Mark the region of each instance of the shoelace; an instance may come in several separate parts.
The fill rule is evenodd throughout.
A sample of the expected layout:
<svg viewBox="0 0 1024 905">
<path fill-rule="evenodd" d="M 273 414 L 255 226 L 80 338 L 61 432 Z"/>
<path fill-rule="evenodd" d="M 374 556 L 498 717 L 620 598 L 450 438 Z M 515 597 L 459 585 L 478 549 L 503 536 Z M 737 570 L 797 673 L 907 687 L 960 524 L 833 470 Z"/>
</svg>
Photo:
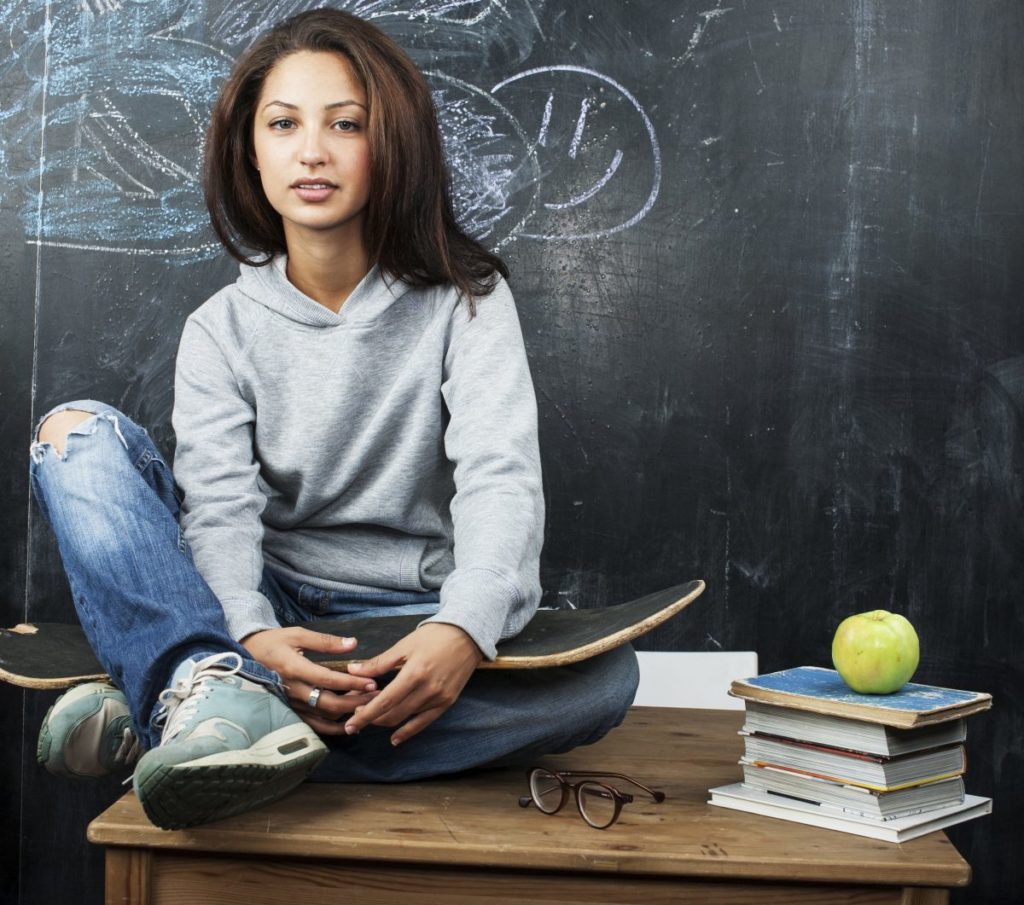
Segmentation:
<svg viewBox="0 0 1024 905">
<path fill-rule="evenodd" d="M 233 652 L 211 655 L 195 663 L 190 673 L 180 678 L 169 688 L 160 693 L 158 700 L 166 709 L 157 717 L 157 725 L 164 725 L 160 744 L 164 744 L 177 734 L 194 714 L 200 702 L 205 696 L 205 689 L 212 680 L 239 673 L 242 665 L 242 656 Z M 234 665 L 229 667 L 227 663 L 234 659 Z"/>
<path fill-rule="evenodd" d="M 187 719 L 194 713 L 201 697 L 193 694 L 194 688 L 201 692 L 210 679 L 236 674 L 242 669 L 242 657 L 233 651 L 209 656 L 195 663 L 190 674 L 181 678 L 171 687 L 161 692 L 157 700 L 165 707 L 155 720 L 155 725 L 163 727 L 161 745 L 181 729 Z M 131 733 L 132 742 L 127 751 L 128 757 L 141 755 L 139 740 Z M 129 742 L 130 729 L 126 728 L 122 744 L 117 753 L 118 758 Z M 133 782 L 134 772 L 121 783 L 126 786 Z M 233 666 L 226 665 L 232 658 L 235 662 Z"/>
<path fill-rule="evenodd" d="M 138 759 L 141 754 L 141 746 L 138 739 L 130 725 L 126 725 L 124 728 L 120 745 L 114 754 L 114 762 L 120 764 L 131 765 Z"/>
</svg>

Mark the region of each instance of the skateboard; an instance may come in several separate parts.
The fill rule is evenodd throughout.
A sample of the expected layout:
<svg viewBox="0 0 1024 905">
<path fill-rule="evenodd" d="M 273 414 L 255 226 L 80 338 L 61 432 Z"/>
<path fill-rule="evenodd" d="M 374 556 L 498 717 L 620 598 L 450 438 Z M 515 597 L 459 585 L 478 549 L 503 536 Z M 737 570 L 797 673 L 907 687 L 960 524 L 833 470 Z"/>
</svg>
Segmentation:
<svg viewBox="0 0 1024 905">
<path fill-rule="evenodd" d="M 585 660 L 615 648 L 645 634 L 684 609 L 703 592 L 706 584 L 698 579 L 624 603 L 594 609 L 540 609 L 518 635 L 497 645 L 497 659 L 480 663 L 480 669 L 518 669 L 562 666 Z M 22 687 L 37 689 L 63 689 L 87 681 L 100 681 L 108 677 L 96 658 L 81 627 L 76 624 L 37 623 L 20 625 L 0 631 L 0 680 Z M 344 656 L 308 651 L 306 657 L 329 668 L 344 671 L 349 662 L 364 661 L 383 652 L 417 627 L 426 617 L 420 614 L 349 619 L 314 620 L 301 626 L 318 632 L 357 638 L 358 647 Z"/>
</svg>

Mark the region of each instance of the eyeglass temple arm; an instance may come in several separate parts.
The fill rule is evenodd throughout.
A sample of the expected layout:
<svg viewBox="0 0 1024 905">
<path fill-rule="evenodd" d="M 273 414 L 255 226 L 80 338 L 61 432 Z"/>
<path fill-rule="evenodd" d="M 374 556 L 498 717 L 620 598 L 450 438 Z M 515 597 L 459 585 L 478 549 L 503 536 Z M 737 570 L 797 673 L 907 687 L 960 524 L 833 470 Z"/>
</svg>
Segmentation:
<svg viewBox="0 0 1024 905">
<path fill-rule="evenodd" d="M 643 790 L 652 796 L 656 802 L 660 802 L 664 801 L 666 797 L 664 792 L 651 789 L 635 780 L 623 774 L 609 772 L 593 771 L 562 771 L 557 775 L 566 776 L 589 776 L 610 778 L 614 778 L 624 780 Z"/>
</svg>

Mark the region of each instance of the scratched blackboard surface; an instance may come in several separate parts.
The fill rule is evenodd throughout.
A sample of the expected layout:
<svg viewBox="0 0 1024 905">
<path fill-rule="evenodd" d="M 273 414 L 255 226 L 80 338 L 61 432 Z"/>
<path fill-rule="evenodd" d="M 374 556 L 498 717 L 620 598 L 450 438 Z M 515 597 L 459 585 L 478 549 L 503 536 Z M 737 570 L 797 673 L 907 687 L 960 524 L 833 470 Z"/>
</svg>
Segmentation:
<svg viewBox="0 0 1024 905">
<path fill-rule="evenodd" d="M 548 516 L 542 579 L 550 600 L 593 608 L 701 576 L 709 583 L 703 599 L 644 642 L 656 649 L 757 649 L 763 671 L 828 663 L 831 634 L 843 615 L 884 606 L 908 615 L 922 639 L 920 682 L 992 692 L 995 709 L 969 720 L 967 790 L 995 798 L 995 814 L 949 831 L 974 870 L 974 883 L 953 902 L 1009 902 L 1024 886 L 1017 815 L 1024 806 L 1024 706 L 1021 702 L 1024 564 L 1024 6 L 1014 0 L 777 0 L 675 0 L 353 0 L 341 3 L 394 34 L 428 73 L 445 133 L 459 213 L 468 230 L 507 257 L 539 395 Z M 34 420 L 59 401 L 91 396 L 116 404 L 144 424 L 170 455 L 173 355 L 184 318 L 236 272 L 215 245 L 203 211 L 197 154 L 211 102 L 233 59 L 268 22 L 317 3 L 150 0 L 0 0 L 0 472 L 0 603 L 7 623 L 75 618 L 55 545 L 27 491 L 27 448 Z M 12 903 L 101 902 L 102 856 L 83 841 L 86 822 L 121 792 L 116 782 L 75 787 L 43 773 L 34 762 L 35 731 L 53 696 L 17 692 L 0 688 L 3 759 L 0 895 Z"/>
</svg>

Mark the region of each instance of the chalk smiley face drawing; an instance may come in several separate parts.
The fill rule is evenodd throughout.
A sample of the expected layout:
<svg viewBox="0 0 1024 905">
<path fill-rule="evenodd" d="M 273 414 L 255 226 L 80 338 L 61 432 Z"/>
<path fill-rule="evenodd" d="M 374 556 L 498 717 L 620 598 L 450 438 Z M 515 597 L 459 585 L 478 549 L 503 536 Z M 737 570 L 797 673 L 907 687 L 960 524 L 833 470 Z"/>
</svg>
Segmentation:
<svg viewBox="0 0 1024 905">
<path fill-rule="evenodd" d="M 638 101 L 623 85 L 595 70 L 569 65 L 533 68 L 500 81 L 491 91 L 525 124 L 536 122 L 534 149 L 545 186 L 539 192 L 539 202 L 519 235 L 535 239 L 591 239 L 610 235 L 633 226 L 647 214 L 657 198 L 661 182 L 661 152 L 652 122 Z"/>
</svg>

